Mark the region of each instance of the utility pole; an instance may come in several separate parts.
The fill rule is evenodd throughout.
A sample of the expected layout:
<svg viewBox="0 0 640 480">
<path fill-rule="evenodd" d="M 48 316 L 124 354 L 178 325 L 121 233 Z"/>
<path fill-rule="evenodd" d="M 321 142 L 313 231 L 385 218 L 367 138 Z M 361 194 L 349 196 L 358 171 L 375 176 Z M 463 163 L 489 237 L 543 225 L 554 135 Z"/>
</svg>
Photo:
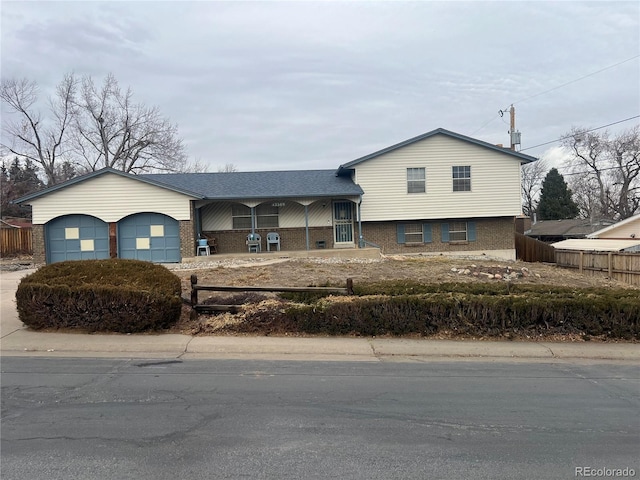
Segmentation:
<svg viewBox="0 0 640 480">
<path fill-rule="evenodd" d="M 515 109 L 513 103 L 510 108 L 510 129 L 509 133 L 510 135 L 510 145 L 511 150 L 516 151 L 516 145 L 521 145 L 521 133 L 515 130 Z"/>
</svg>

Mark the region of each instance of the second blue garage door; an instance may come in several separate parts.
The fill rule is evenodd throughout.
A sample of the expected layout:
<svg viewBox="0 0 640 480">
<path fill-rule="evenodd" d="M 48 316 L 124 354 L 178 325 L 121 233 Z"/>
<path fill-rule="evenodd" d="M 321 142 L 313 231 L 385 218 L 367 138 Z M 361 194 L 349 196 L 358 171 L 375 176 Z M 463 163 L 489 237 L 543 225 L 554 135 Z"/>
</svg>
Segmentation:
<svg viewBox="0 0 640 480">
<path fill-rule="evenodd" d="M 158 263 L 173 263 L 181 261 L 180 248 L 179 221 L 162 214 L 154 213 L 141 213 L 126 217 L 118 222 L 118 258 L 145 260 Z"/>
</svg>

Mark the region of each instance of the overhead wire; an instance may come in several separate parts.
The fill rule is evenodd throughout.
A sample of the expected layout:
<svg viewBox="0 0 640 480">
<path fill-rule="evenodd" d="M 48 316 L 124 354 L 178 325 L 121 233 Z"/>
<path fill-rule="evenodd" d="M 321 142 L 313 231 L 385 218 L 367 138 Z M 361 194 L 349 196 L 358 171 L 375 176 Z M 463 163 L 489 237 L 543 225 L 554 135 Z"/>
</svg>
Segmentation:
<svg viewBox="0 0 640 480">
<path fill-rule="evenodd" d="M 640 114 L 632 117 L 610 123 L 602 126 L 587 130 L 581 131 L 584 133 L 588 133 L 621 123 L 635 119 L 640 118 Z M 558 142 L 565 139 L 569 138 L 573 135 L 566 135 L 554 140 L 542 143 L 529 147 L 520 150 L 518 151 L 523 151 L 528 150 L 542 146 Z"/>
<path fill-rule="evenodd" d="M 640 57 L 640 54 L 631 57 L 582 76 L 557 86 L 535 94 L 518 100 L 514 102 L 510 103 L 511 106 L 522 102 L 545 94 L 564 87 L 607 70 L 618 66 Z M 508 107 L 500 110 L 497 114 L 471 134 L 471 137 L 491 123 L 497 118 L 502 116 L 507 111 Z M 534 148 L 533 146 L 528 148 Z"/>
</svg>

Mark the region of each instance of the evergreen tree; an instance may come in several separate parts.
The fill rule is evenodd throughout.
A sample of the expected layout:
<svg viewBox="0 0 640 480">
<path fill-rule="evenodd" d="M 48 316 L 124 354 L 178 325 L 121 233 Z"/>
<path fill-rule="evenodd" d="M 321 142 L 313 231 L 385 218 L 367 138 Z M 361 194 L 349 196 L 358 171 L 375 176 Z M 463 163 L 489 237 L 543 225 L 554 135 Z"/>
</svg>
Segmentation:
<svg viewBox="0 0 640 480">
<path fill-rule="evenodd" d="M 15 157 L 8 169 L 3 160 L 0 168 L 1 212 L 2 216 L 10 216 L 31 218 L 31 208 L 27 206 L 22 206 L 11 203 L 14 200 L 28 194 L 42 189 L 44 185 L 38 176 L 38 168 L 31 160 L 27 159 L 23 162 L 20 162 L 19 158 Z"/>
<path fill-rule="evenodd" d="M 538 214 L 542 220 L 551 220 L 570 219 L 574 218 L 578 215 L 579 211 L 578 207 L 572 198 L 572 193 L 565 182 L 563 177 L 556 168 L 552 168 L 546 176 L 542 185 L 540 200 L 538 206 Z"/>
</svg>

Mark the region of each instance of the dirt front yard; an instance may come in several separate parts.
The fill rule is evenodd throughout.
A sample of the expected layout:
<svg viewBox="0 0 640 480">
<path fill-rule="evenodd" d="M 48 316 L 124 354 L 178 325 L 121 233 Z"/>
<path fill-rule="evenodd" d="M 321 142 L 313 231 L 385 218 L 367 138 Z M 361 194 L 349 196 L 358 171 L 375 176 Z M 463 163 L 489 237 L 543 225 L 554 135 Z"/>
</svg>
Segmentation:
<svg viewBox="0 0 640 480">
<path fill-rule="evenodd" d="M 634 288 L 629 285 L 603 277 L 590 276 L 547 264 L 533 264 L 515 261 L 490 260 L 481 258 L 419 257 L 388 256 L 378 260 L 323 258 L 293 259 L 256 259 L 180 265 L 171 268 L 182 280 L 184 298 L 189 298 L 191 274 L 196 274 L 200 285 L 235 286 L 302 286 L 345 285 L 347 277 L 353 279 L 354 284 L 387 280 L 410 280 L 422 283 L 491 282 L 564 286 L 579 288 Z M 185 313 L 175 330 L 182 333 L 199 334 L 225 334 L 225 325 L 241 321 L 242 314 L 200 315 L 196 321 L 189 319 L 190 307 L 185 307 Z M 255 303 L 267 299 L 255 294 L 249 303 Z M 208 292 L 200 292 L 200 298 L 205 300 Z"/>
</svg>

